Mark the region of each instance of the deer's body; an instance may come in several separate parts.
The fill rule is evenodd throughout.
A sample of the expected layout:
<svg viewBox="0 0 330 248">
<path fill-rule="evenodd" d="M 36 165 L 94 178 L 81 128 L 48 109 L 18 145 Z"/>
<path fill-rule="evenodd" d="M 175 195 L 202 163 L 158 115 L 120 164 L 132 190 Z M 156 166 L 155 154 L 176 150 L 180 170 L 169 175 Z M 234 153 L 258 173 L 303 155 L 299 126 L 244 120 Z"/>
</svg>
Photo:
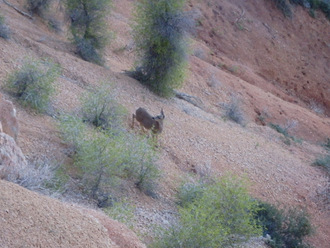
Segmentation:
<svg viewBox="0 0 330 248">
<path fill-rule="evenodd" d="M 0 95 L 0 128 L 2 125 L 2 132 L 3 132 L 11 136 L 16 142 L 19 129 L 18 126 L 18 122 L 16 116 L 16 110 L 13 105 L 12 102 L 2 99 Z"/>
<path fill-rule="evenodd" d="M 132 125 L 134 128 L 134 119 L 136 119 L 140 124 L 142 128 L 145 128 L 149 130 L 151 129 L 153 134 L 158 134 L 162 132 L 163 128 L 163 121 L 165 117 L 165 116 L 162 109 L 161 112 L 161 114 L 157 116 L 151 116 L 145 109 L 140 107 L 140 108 L 137 109 L 135 114 L 133 114 L 133 118 Z"/>
</svg>

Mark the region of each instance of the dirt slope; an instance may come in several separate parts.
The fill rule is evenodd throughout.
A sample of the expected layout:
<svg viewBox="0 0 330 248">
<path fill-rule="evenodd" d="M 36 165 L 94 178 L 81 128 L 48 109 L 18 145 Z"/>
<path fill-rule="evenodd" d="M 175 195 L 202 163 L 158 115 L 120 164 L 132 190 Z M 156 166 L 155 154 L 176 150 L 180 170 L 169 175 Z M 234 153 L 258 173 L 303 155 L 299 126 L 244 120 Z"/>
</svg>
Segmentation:
<svg viewBox="0 0 330 248">
<path fill-rule="evenodd" d="M 82 213 L 71 207 L 67 206 L 56 200 L 47 197 L 43 197 L 16 185 L 5 181 L 0 181 L 1 188 L 0 203 L 1 212 L 0 217 L 1 230 L 0 235 L 1 247 L 101 247 L 118 247 L 110 239 L 106 230 L 96 219 Z"/>
<path fill-rule="evenodd" d="M 161 157 L 159 163 L 164 173 L 159 188 L 159 199 L 155 200 L 140 194 L 134 189 L 126 189 L 136 206 L 137 223 L 136 228 L 139 232 L 150 231 L 153 224 L 166 224 L 172 218 L 174 205 L 172 201 L 175 188 L 188 173 L 209 173 L 221 175 L 228 172 L 247 176 L 251 181 L 251 192 L 257 197 L 270 202 L 306 207 L 317 230 L 310 243 L 319 248 L 326 248 L 330 241 L 329 203 L 323 193 L 329 190 L 329 179 L 323 171 L 309 165 L 321 154 L 325 154 L 325 150 L 318 144 L 330 135 L 329 102 L 329 39 L 329 24 L 321 14 L 314 20 L 300 7 L 295 10 L 295 17 L 291 20 L 286 19 L 267 1 L 232 1 L 190 1 L 187 8 L 197 10 L 200 14 L 200 25 L 193 46 L 193 55 L 191 56 L 188 77 L 181 91 L 199 98 L 203 108 L 196 107 L 185 101 L 177 99 L 162 99 L 154 95 L 137 82 L 122 73 L 133 66 L 134 56 L 130 25 L 133 0 L 114 0 L 114 12 L 107 20 L 118 37 L 105 51 L 106 67 L 102 68 L 77 58 L 65 32 L 58 34 L 52 33 L 40 19 L 29 20 L 1 2 L 0 8 L 13 32 L 11 41 L 0 40 L 0 87 L 7 75 L 17 67 L 25 56 L 40 57 L 51 57 L 63 67 L 62 75 L 56 82 L 58 93 L 54 101 L 54 109 L 69 111 L 78 108 L 80 94 L 89 86 L 97 86 L 100 81 L 114 82 L 117 99 L 132 113 L 139 106 L 145 107 L 154 114 L 159 113 L 160 108 L 164 108 L 166 119 L 164 132 L 160 138 Z M 19 106 L 16 102 L 21 130 L 18 140 L 24 154 L 29 158 L 48 156 L 60 160 L 65 159 L 65 147 L 61 140 L 53 118 L 45 115 L 37 115 Z M 223 119 L 223 103 L 228 103 L 234 94 L 240 99 L 247 123 L 244 127 Z M 290 135 L 303 139 L 301 143 L 284 144 L 282 135 L 267 126 L 261 125 L 259 115 L 267 116 L 266 121 L 282 125 L 291 125 Z M 23 8 L 22 1 L 11 0 L 11 3 Z M 5 98 L 12 100 L 10 96 L 3 91 Z M 38 218 L 31 213 L 32 219 Z M 55 13 L 62 11 L 56 8 Z"/>
</svg>

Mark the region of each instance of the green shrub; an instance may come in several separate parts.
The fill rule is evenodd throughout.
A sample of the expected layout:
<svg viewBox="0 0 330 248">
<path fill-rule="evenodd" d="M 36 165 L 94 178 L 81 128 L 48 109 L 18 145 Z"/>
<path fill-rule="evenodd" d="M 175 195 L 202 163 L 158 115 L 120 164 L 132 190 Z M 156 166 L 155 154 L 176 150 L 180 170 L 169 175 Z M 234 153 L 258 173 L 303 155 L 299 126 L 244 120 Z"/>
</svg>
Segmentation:
<svg viewBox="0 0 330 248">
<path fill-rule="evenodd" d="M 131 180 L 144 192 L 148 194 L 152 194 L 155 188 L 157 179 L 159 175 L 159 171 L 155 163 L 157 156 L 153 148 L 146 139 L 138 138 L 132 134 L 124 131 L 118 132 L 109 132 L 109 130 L 91 129 L 84 125 L 83 122 L 76 117 L 68 116 L 62 116 L 60 128 L 66 141 L 74 147 L 74 162 L 84 193 L 99 201 L 99 205 L 103 205 L 102 201 L 106 200 L 109 193 L 122 180 Z"/>
<path fill-rule="evenodd" d="M 329 174 L 330 172 L 330 155 L 325 155 L 325 156 L 318 158 L 313 164 L 313 165 L 320 166 L 326 169 Z"/>
<path fill-rule="evenodd" d="M 5 39 L 9 39 L 10 37 L 11 32 L 10 31 L 9 27 L 5 24 L 5 20 L 3 16 L 0 15 L 0 37 Z"/>
<path fill-rule="evenodd" d="M 187 182 L 183 184 L 180 187 L 176 196 L 177 200 L 177 204 L 181 206 L 182 207 L 184 207 L 190 204 L 198 198 L 202 196 L 204 189 L 206 186 L 203 182 L 193 183 L 191 182 L 187 183 Z"/>
<path fill-rule="evenodd" d="M 273 1 L 278 9 L 281 10 L 284 15 L 284 16 L 288 17 L 292 17 L 292 11 L 289 4 L 288 4 L 287 0 L 273 0 Z"/>
<path fill-rule="evenodd" d="M 111 2 L 111 0 L 67 0 L 67 6 L 71 20 L 71 31 L 73 36 L 73 40 L 77 47 L 77 52 L 84 60 L 92 62 L 101 65 L 104 63 L 102 56 L 102 52 L 106 45 L 108 44 L 110 36 L 110 32 L 108 32 L 105 20 L 105 15 L 109 13 Z"/>
<path fill-rule="evenodd" d="M 31 12 L 37 14 L 41 16 L 43 15 L 44 11 L 48 10 L 49 7 L 52 0 L 27 0 L 27 9 Z"/>
<path fill-rule="evenodd" d="M 191 31 L 194 24 L 192 18 L 187 14 L 183 12 L 185 0 L 142 0 L 137 2 L 135 17 L 136 24 L 133 27 L 134 32 L 134 37 L 139 56 L 141 58 L 135 71 L 129 74 L 147 86 L 156 93 L 162 96 L 168 96 L 173 94 L 173 89 L 178 87 L 183 83 L 187 62 L 187 33 Z"/>
<path fill-rule="evenodd" d="M 290 0 L 290 3 L 300 5 L 306 8 L 309 8 L 310 15 L 313 17 L 315 17 L 315 10 L 320 10 L 324 13 L 328 20 L 330 20 L 330 3 L 329 1 L 321 0 Z"/>
<path fill-rule="evenodd" d="M 303 238 L 311 234 L 312 232 L 312 227 L 309 221 L 307 213 L 305 211 L 295 208 L 282 209 L 280 210 L 274 206 L 270 204 L 261 202 L 256 217 L 259 223 L 263 229 L 264 235 L 270 235 L 271 239 L 269 242 L 269 245 L 274 248 L 289 248 L 293 247 L 298 248 L 302 248 L 309 247 L 308 244 L 304 243 Z"/>
<path fill-rule="evenodd" d="M 154 144 L 150 140 L 145 137 L 141 136 L 137 136 L 128 133 L 124 133 L 123 136 L 124 142 L 122 150 L 126 155 L 126 159 L 124 169 L 124 176 L 134 181 L 135 185 L 139 189 L 147 195 L 152 197 L 156 197 L 157 185 L 157 181 L 160 176 L 160 171 L 156 163 L 157 155 L 156 151 L 154 149 Z"/>
<path fill-rule="evenodd" d="M 327 3 L 323 1 L 321 1 L 319 5 L 319 9 L 324 13 L 328 20 L 330 20 L 330 4 L 329 2 Z"/>
<path fill-rule="evenodd" d="M 54 88 L 53 83 L 59 75 L 60 71 L 59 66 L 48 60 L 41 61 L 33 59 L 26 59 L 21 69 L 17 70 L 10 74 L 6 85 L 9 91 L 15 95 L 21 101 L 23 105 L 31 107 L 40 112 L 45 111 L 49 104 L 51 96 L 54 92 Z"/>
<path fill-rule="evenodd" d="M 82 102 L 83 104 L 82 109 L 82 113 L 83 121 L 86 121 L 92 124 L 96 127 L 99 127 L 105 129 L 109 129 L 113 131 L 123 129 L 123 119 L 126 114 L 126 110 L 115 101 L 114 98 L 113 87 L 103 84 L 95 90 L 91 90 L 82 96 Z"/>
<path fill-rule="evenodd" d="M 198 248 L 227 247 L 246 240 L 252 236 L 261 234 L 261 230 L 257 225 L 254 216 L 257 210 L 257 202 L 252 199 L 248 194 L 246 189 L 243 183 L 234 178 L 227 177 L 218 182 L 205 186 L 200 194 L 191 201 L 179 208 L 179 221 L 178 225 L 174 225 L 163 233 L 163 235 L 154 243 L 152 247 L 183 247 Z"/>
<path fill-rule="evenodd" d="M 326 149 L 330 149 L 330 138 L 327 138 L 325 143 L 323 145 Z"/>
</svg>

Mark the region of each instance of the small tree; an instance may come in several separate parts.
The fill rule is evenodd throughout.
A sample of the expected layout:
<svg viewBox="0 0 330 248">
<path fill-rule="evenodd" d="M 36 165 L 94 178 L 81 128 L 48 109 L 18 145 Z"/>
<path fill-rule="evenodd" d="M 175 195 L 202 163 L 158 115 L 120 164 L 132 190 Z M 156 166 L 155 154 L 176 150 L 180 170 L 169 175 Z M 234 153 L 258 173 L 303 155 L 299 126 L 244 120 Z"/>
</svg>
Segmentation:
<svg viewBox="0 0 330 248">
<path fill-rule="evenodd" d="M 101 53 L 104 48 L 108 42 L 110 37 L 110 33 L 106 30 L 105 16 L 110 8 L 111 0 L 67 0 L 67 6 L 69 13 L 71 21 L 71 29 L 73 36 L 73 41 L 76 45 L 78 54 L 85 60 L 98 64 L 102 65 L 104 62 Z"/>
<path fill-rule="evenodd" d="M 192 29 L 194 25 L 193 20 L 188 13 L 183 12 L 183 7 L 186 0 L 142 0 L 137 3 L 135 16 L 136 24 L 132 27 L 135 32 L 134 37 L 139 55 L 141 58 L 139 65 L 132 74 L 133 77 L 150 87 L 154 92 L 162 96 L 168 96 L 173 93 L 173 89 L 179 87 L 184 80 L 185 70 L 187 62 L 187 35 Z"/>
</svg>

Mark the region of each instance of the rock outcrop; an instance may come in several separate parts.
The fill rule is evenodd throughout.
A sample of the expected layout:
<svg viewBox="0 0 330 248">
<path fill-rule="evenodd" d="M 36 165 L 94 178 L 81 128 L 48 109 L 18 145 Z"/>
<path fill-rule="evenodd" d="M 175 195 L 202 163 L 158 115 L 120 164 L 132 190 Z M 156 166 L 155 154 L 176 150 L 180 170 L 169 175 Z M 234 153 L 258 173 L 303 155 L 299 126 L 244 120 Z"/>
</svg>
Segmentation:
<svg viewBox="0 0 330 248">
<path fill-rule="evenodd" d="M 16 142 L 17 138 L 19 130 L 18 123 L 16 115 L 16 110 L 12 102 L 4 99 L 3 98 L 0 93 L 0 131 L 2 125 L 2 131 L 0 132 L 3 132 L 9 135 L 14 138 Z"/>
<path fill-rule="evenodd" d="M 21 150 L 17 145 L 13 138 L 5 133 L 0 133 L 0 179 L 10 179 L 8 178 L 9 176 L 11 181 L 14 180 L 19 177 L 19 171 L 24 169 L 25 167 L 26 169 L 27 164 L 26 160 Z"/>
<path fill-rule="evenodd" d="M 1 247 L 11 248 L 22 247 L 29 247 L 68 248 L 88 247 L 99 248 L 117 248 L 118 246 L 113 243 L 108 235 L 107 229 L 93 217 L 84 214 L 80 211 L 69 205 L 56 200 L 28 190 L 17 185 L 6 181 L 0 180 L 0 241 Z"/>
</svg>

